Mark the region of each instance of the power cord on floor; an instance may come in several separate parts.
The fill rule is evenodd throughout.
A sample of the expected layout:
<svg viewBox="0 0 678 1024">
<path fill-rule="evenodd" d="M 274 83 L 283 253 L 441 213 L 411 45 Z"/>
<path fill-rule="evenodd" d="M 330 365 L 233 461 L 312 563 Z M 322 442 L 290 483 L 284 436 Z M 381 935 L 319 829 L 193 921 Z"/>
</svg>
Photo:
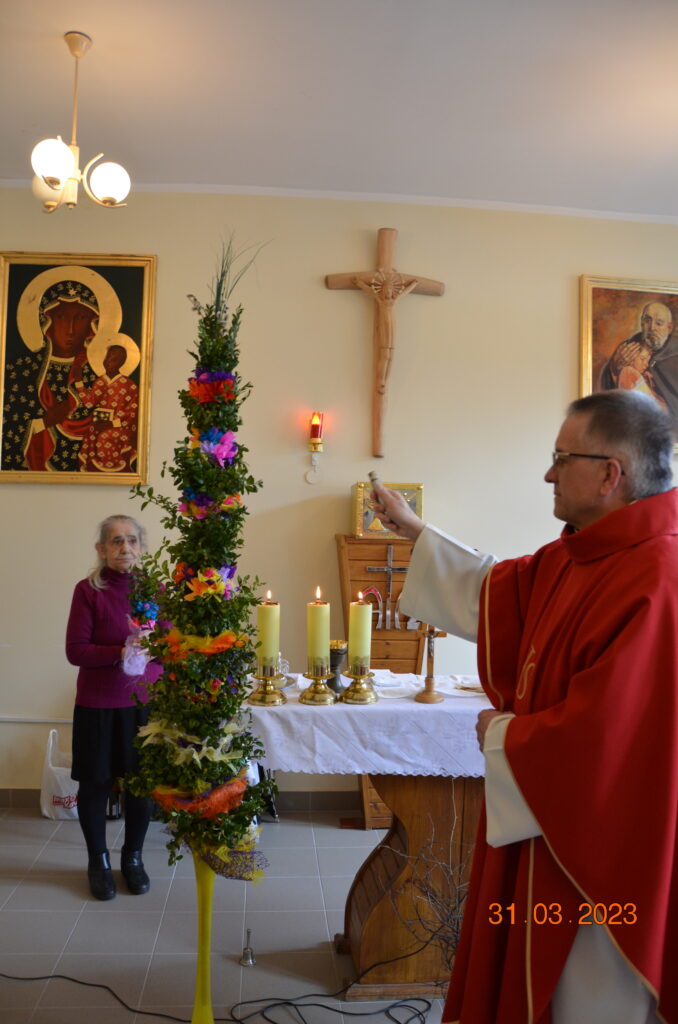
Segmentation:
<svg viewBox="0 0 678 1024">
<path fill-rule="evenodd" d="M 378 1010 L 368 1011 L 351 1011 L 321 1003 L 302 1003 L 300 1000 L 338 998 L 353 985 L 375 969 L 413 956 L 428 946 L 435 937 L 435 933 L 416 949 L 396 957 L 370 965 L 355 980 L 333 993 L 310 993 L 289 999 L 272 997 L 267 1000 L 262 999 L 242 1001 L 232 1005 L 230 1017 L 214 1017 L 215 1024 L 244 1024 L 257 1016 L 270 1024 L 280 1024 L 266 1012 L 284 1007 L 294 1010 L 302 1024 L 309 1024 L 301 1009 L 321 1008 L 326 1011 L 334 1012 L 344 1017 L 384 1015 L 396 1024 L 410 1024 L 415 1021 L 425 1024 L 427 1014 L 432 1006 L 431 1000 L 421 997 L 398 1000 Z M 104 983 L 89 982 L 61 974 L 28 977 L 11 975 L 0 971 L 0 978 L 21 981 L 46 981 L 57 979 L 68 981 L 86 987 L 97 988 L 106 991 L 125 1009 L 140 1016 L 153 1017 L 185 1024 L 191 1024 L 190 1020 L 161 1012 L 131 1007 L 109 986 Z M 236 1012 L 239 1008 L 254 1004 L 265 1004 L 243 1017 Z M 409 1010 L 411 1015 L 402 1020 L 391 1012 L 398 1009 Z M 410 1004 L 422 1004 L 422 1009 Z"/>
<path fill-rule="evenodd" d="M 160 1018 L 185 1024 L 192 1024 L 189 1020 L 160 1012 L 146 1011 L 129 1006 L 111 987 L 103 983 L 89 982 L 62 974 L 55 974 L 44 976 L 13 976 L 0 971 L 0 978 L 21 981 L 47 981 L 55 979 L 63 980 L 86 987 L 101 989 L 106 991 L 124 1008 L 132 1013 Z"/>
</svg>

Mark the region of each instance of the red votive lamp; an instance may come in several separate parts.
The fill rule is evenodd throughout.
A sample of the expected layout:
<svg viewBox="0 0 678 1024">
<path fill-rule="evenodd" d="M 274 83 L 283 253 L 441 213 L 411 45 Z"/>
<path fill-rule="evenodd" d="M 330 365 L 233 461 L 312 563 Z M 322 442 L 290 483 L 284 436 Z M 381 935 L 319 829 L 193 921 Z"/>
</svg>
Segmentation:
<svg viewBox="0 0 678 1024">
<path fill-rule="evenodd" d="M 323 442 L 322 438 L 324 414 L 321 412 L 314 411 L 310 419 L 309 442 L 309 450 L 313 452 L 323 451 Z"/>
</svg>

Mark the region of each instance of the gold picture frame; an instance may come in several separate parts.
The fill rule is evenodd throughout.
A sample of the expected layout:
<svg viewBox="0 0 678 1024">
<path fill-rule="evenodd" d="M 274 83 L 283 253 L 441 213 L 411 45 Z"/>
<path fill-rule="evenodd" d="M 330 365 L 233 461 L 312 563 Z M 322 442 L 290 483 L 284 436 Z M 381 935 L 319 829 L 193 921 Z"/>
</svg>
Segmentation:
<svg viewBox="0 0 678 1024">
<path fill-rule="evenodd" d="M 0 482 L 23 483 L 130 484 L 147 481 L 150 408 L 150 383 L 155 294 L 156 256 L 146 255 L 110 255 L 83 253 L 46 253 L 0 252 L 1 335 L 0 364 L 0 406 L 3 412 L 0 439 Z"/>
<path fill-rule="evenodd" d="M 353 506 L 353 536 L 358 537 L 396 537 L 394 533 L 384 527 L 374 514 L 370 497 L 373 485 L 369 482 L 359 482 L 354 485 Z M 423 513 L 423 484 L 415 483 L 384 483 L 384 486 L 400 493 L 416 514 L 422 517 Z"/>
<path fill-rule="evenodd" d="M 621 388 L 640 391 L 653 397 L 661 406 L 667 408 L 678 429 L 678 283 L 587 276 L 583 274 L 580 279 L 581 334 L 580 347 L 580 392 L 582 396 L 600 391 Z"/>
</svg>

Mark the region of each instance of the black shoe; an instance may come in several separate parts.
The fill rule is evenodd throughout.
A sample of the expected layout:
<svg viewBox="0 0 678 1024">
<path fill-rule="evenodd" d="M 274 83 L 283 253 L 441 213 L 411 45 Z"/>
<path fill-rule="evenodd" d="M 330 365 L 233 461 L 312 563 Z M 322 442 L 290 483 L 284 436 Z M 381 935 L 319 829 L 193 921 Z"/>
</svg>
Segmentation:
<svg viewBox="0 0 678 1024">
<path fill-rule="evenodd" d="M 150 880 L 144 868 L 141 851 L 127 851 L 123 848 L 121 855 L 121 870 L 129 891 L 131 894 L 138 895 L 148 892 L 150 885 Z"/>
<path fill-rule="evenodd" d="M 103 901 L 113 899 L 116 895 L 116 886 L 111 868 L 109 854 L 106 852 L 89 858 L 88 869 L 88 878 L 91 892 L 95 899 Z"/>
</svg>

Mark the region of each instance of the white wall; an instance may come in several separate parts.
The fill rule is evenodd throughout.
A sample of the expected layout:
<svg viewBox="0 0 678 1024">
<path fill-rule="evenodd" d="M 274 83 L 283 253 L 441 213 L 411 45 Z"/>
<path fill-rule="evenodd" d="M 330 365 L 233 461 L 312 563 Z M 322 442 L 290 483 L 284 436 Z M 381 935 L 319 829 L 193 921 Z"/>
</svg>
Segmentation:
<svg viewBox="0 0 678 1024">
<path fill-rule="evenodd" d="M 334 533 L 351 531 L 351 484 L 366 479 L 370 467 L 372 304 L 362 293 L 325 289 L 325 273 L 374 268 L 378 227 L 398 228 L 397 269 L 445 281 L 444 297 L 407 296 L 396 306 L 396 352 L 389 385 L 385 458 L 379 467 L 383 480 L 424 482 L 425 516 L 474 545 L 504 557 L 530 550 L 557 534 L 549 488 L 541 481 L 564 408 L 578 390 L 578 277 L 581 273 L 678 281 L 678 227 L 667 225 L 427 206 L 254 196 L 133 194 L 127 209 L 104 211 L 83 199 L 79 209 L 44 216 L 27 191 L 0 191 L 0 248 L 4 250 L 158 254 L 158 269 L 152 398 L 150 482 L 158 487 L 160 467 L 184 432 L 176 393 L 192 368 L 188 354 L 197 324 L 185 294 L 206 298 L 222 240 L 234 232 L 237 246 L 268 242 L 235 296 L 246 308 L 241 334 L 241 371 L 256 387 L 245 407 L 242 440 L 250 449 L 250 468 L 266 485 L 251 501 L 242 571 L 259 574 L 282 602 L 282 646 L 293 667 L 302 666 L 305 603 L 319 582 L 332 601 L 332 634 L 343 635 Z M 113 511 L 139 511 L 124 487 L 0 484 L 0 515 L 5 591 L 0 632 L 0 718 L 70 718 L 76 673 L 63 656 L 63 636 L 73 585 L 89 569 L 96 522 Z M 48 724 L 33 725 L 0 723 L 0 788 L 37 788 Z M 313 407 L 326 411 L 326 442 L 319 485 L 307 485 L 306 420 Z M 474 671 L 474 646 L 450 639 L 439 642 L 438 669 Z M 156 514 L 145 513 L 152 541 L 160 538 Z"/>
</svg>

